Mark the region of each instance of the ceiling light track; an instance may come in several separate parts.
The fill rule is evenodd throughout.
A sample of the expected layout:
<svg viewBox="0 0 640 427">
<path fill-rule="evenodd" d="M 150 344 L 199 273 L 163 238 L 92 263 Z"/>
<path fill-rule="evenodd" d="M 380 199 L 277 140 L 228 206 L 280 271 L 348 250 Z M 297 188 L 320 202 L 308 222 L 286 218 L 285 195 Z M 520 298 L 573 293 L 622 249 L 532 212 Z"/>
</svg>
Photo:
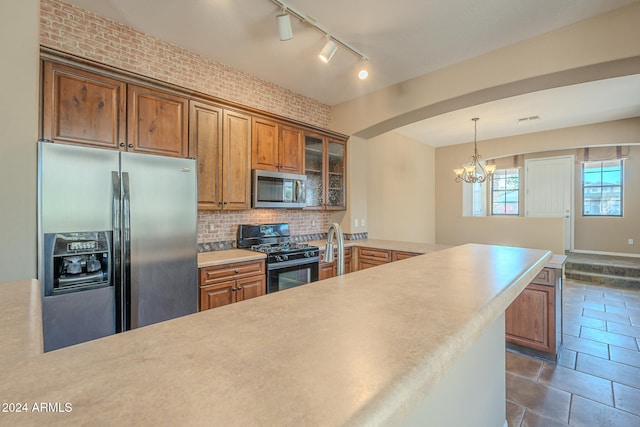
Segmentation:
<svg viewBox="0 0 640 427">
<path fill-rule="evenodd" d="M 363 61 L 368 60 L 367 56 L 351 45 L 331 33 L 314 19 L 295 9 L 280 0 L 269 0 L 273 3 L 279 6 L 286 13 L 288 13 L 296 17 L 301 21 L 306 23 L 324 35 L 327 39 L 327 41 L 333 41 L 351 52 Z"/>
</svg>

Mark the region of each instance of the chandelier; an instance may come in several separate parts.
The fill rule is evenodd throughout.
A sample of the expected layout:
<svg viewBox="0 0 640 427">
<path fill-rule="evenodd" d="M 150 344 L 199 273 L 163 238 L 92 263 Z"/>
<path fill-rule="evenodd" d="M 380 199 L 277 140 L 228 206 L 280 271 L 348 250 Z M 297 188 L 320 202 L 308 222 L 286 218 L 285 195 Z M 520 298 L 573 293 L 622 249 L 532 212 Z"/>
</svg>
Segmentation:
<svg viewBox="0 0 640 427">
<path fill-rule="evenodd" d="M 493 165 L 489 165 L 483 166 L 479 160 L 481 156 L 478 154 L 477 145 L 477 122 L 480 118 L 471 118 L 474 122 L 474 152 L 473 156 L 470 156 L 471 163 L 465 165 L 461 168 L 457 168 L 453 170 L 456 175 L 455 181 L 458 182 L 463 181 L 469 183 L 481 183 L 490 178 L 497 166 Z"/>
</svg>

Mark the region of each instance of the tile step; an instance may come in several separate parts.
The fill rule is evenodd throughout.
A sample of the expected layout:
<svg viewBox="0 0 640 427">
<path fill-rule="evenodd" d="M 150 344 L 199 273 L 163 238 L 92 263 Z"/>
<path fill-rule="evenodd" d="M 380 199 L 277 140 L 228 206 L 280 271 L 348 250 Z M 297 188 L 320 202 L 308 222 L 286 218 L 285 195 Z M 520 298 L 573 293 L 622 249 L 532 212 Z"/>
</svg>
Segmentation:
<svg viewBox="0 0 640 427">
<path fill-rule="evenodd" d="M 640 281 L 640 267 L 630 266 L 619 266 L 607 264 L 588 264 L 567 262 L 565 265 L 565 270 L 586 274 L 600 274 L 612 276 L 617 276 L 634 278 Z"/>
<path fill-rule="evenodd" d="M 633 277 L 607 274 L 590 272 L 582 270 L 573 270 L 565 269 L 565 278 L 570 279 L 594 283 L 606 286 L 610 286 L 630 288 L 640 289 L 640 277 Z"/>
</svg>

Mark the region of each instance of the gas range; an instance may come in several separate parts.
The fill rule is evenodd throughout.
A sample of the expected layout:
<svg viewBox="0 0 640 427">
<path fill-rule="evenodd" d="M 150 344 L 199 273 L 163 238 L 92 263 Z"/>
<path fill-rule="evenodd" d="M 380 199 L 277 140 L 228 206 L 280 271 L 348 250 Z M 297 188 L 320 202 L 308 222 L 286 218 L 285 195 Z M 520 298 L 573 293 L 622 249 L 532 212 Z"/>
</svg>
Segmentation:
<svg viewBox="0 0 640 427">
<path fill-rule="evenodd" d="M 267 293 L 270 293 L 302 285 L 318 280 L 319 258 L 319 248 L 305 243 L 297 243 L 291 241 L 289 225 L 284 223 L 276 224 L 239 224 L 237 244 L 238 248 L 248 249 L 266 254 L 267 285 Z"/>
<path fill-rule="evenodd" d="M 241 224 L 238 229 L 238 247 L 260 252 L 267 254 L 267 264 L 303 259 L 316 258 L 319 256 L 319 248 L 305 243 L 292 242 L 290 239 L 290 232 L 289 225 L 285 223 L 279 223 L 277 224 Z"/>
<path fill-rule="evenodd" d="M 263 244 L 253 245 L 249 248 L 254 251 L 262 252 L 267 254 L 267 263 L 281 262 L 298 259 L 311 258 L 317 258 L 319 255 L 319 248 L 308 244 L 289 242 L 273 244 Z"/>
</svg>

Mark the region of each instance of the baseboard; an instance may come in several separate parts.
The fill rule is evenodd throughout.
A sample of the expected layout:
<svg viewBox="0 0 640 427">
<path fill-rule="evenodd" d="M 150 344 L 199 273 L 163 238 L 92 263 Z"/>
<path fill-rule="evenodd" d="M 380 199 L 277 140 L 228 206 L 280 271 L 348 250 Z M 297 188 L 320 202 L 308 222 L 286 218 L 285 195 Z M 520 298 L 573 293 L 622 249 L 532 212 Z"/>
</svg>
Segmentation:
<svg viewBox="0 0 640 427">
<path fill-rule="evenodd" d="M 575 249 L 569 252 L 575 253 L 588 254 L 599 255 L 616 256 L 623 257 L 640 258 L 640 254 L 626 253 L 608 252 L 604 251 L 600 251 L 580 250 Z"/>
</svg>

